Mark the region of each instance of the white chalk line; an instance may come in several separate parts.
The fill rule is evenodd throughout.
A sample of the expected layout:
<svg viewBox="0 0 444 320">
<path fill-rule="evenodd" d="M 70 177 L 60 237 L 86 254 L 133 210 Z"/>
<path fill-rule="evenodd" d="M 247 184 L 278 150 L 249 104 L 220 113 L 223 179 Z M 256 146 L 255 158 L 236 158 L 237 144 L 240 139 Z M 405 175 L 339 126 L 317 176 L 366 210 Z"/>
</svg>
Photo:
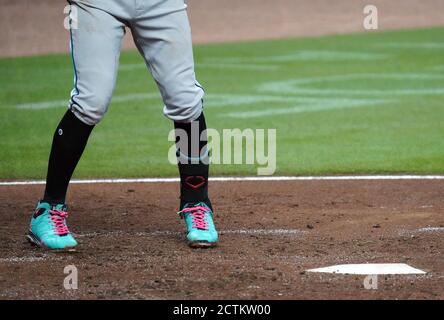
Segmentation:
<svg viewBox="0 0 444 320">
<path fill-rule="evenodd" d="M 230 94 L 207 94 L 205 100 L 206 98 L 205 106 L 214 107 L 235 106 L 247 104 L 253 104 L 261 102 L 292 102 L 303 101 L 303 98 L 297 97 L 288 97 L 272 95 Z M 14 106 L 16 109 L 23 110 L 29 110 L 27 109 L 38 110 L 64 107 L 67 108 L 68 104 L 68 100 L 53 100 L 49 101 L 34 102 L 18 104 Z M 111 102 L 112 104 L 125 103 L 133 101 L 147 101 L 160 100 L 161 98 L 160 93 L 134 93 L 132 94 L 121 95 L 113 97 Z"/>
<path fill-rule="evenodd" d="M 420 232 L 444 232 L 444 227 L 424 227 L 426 228 L 421 228 L 416 231 Z"/>
<path fill-rule="evenodd" d="M 330 104 L 334 103 L 338 104 L 343 103 L 377 103 L 387 101 L 380 99 L 362 99 L 326 98 L 290 96 L 270 95 L 233 94 L 207 94 L 206 99 L 205 106 L 213 108 L 254 104 L 267 102 L 272 103 L 286 103 L 310 105 L 317 104 Z M 66 100 L 54 100 L 50 101 L 34 102 L 15 105 L 15 108 L 20 110 L 29 109 L 37 110 L 64 107 L 66 108 L 68 104 Z M 126 95 L 116 96 L 112 98 L 112 103 L 123 103 L 133 101 L 150 101 L 160 99 L 160 95 L 157 93 L 136 93 Z"/>
<path fill-rule="evenodd" d="M 37 102 L 26 103 L 15 105 L 15 108 L 20 110 L 27 109 L 39 110 L 44 109 L 56 108 L 63 107 L 68 108 L 68 99 L 65 100 L 57 100 Z M 132 101 L 149 100 L 160 99 L 160 93 L 135 93 L 131 94 L 124 95 L 112 97 L 112 103 L 122 103 Z"/>
<path fill-rule="evenodd" d="M 432 67 L 431 66 L 431 70 L 438 71 L 443 71 L 444 69 L 444 65 L 437 65 Z"/>
<path fill-rule="evenodd" d="M 222 115 L 237 118 L 246 118 L 261 117 L 273 115 L 316 112 L 330 110 L 346 109 L 351 108 L 367 107 L 373 105 L 381 105 L 389 102 L 389 100 L 377 99 L 364 99 L 360 100 L 354 99 L 338 99 L 334 98 L 324 99 L 318 99 L 314 98 L 318 101 L 313 101 L 306 103 L 300 103 L 296 106 L 285 108 L 271 108 L 263 110 L 242 111 L 225 113 Z"/>
<path fill-rule="evenodd" d="M 415 230 L 409 232 L 414 233 L 423 232 L 425 233 L 442 232 L 444 232 L 444 227 L 426 227 Z"/>
<path fill-rule="evenodd" d="M 265 92 L 277 94 L 288 99 L 292 97 L 296 98 L 294 102 L 290 100 L 286 101 L 279 101 L 275 99 L 268 102 L 288 102 L 289 105 L 278 107 L 274 106 L 263 109 L 253 108 L 249 110 L 239 110 L 219 113 L 220 117 L 250 118 L 323 111 L 385 105 L 390 102 L 391 106 L 395 106 L 400 96 L 425 95 L 444 95 L 444 88 L 439 86 L 434 88 L 427 88 L 407 87 L 396 89 L 363 89 L 317 88 L 313 86 L 318 83 L 320 84 L 329 83 L 335 84 L 342 81 L 357 81 L 380 80 L 415 81 L 440 81 L 444 80 L 444 76 L 439 74 L 419 73 L 363 73 L 359 74 L 350 74 L 326 76 L 294 78 L 282 81 L 276 81 L 266 82 L 257 86 L 256 91 L 261 94 Z M 267 102 L 267 99 L 258 99 L 258 102 Z M 316 95 L 312 99 L 306 95 Z M 345 96 L 345 98 L 337 97 L 339 96 Z M 366 96 L 375 98 L 364 98 Z"/>
<path fill-rule="evenodd" d="M 290 96 L 264 95 L 259 95 L 237 94 L 209 94 L 206 99 L 205 106 L 213 108 L 229 106 L 234 106 L 254 104 L 261 103 L 269 102 L 274 103 L 287 103 L 308 102 L 313 101 L 314 98 L 288 97 Z"/>
<path fill-rule="evenodd" d="M 168 236 L 181 236 L 185 235 L 185 231 L 156 230 L 158 231 L 133 232 L 121 231 L 99 232 L 94 232 L 79 234 L 74 235 L 78 238 L 88 237 L 107 236 L 134 236 L 145 237 Z M 217 232 L 221 235 L 227 234 L 242 235 L 265 235 L 274 236 L 297 235 L 301 235 L 307 233 L 307 231 L 300 230 L 296 229 L 239 229 L 235 230 L 220 230 Z"/>
<path fill-rule="evenodd" d="M 254 182 L 269 181 L 342 181 L 365 180 L 444 180 L 444 175 L 357 175 L 353 176 L 255 176 L 233 177 L 210 177 L 209 182 L 246 182 L 250 181 Z M 110 179 L 75 179 L 70 182 L 72 184 L 107 184 L 130 183 L 175 183 L 181 180 L 177 178 L 112 178 Z M 40 185 L 44 185 L 46 180 L 25 180 L 23 181 L 0 181 L 0 186 Z"/>
<path fill-rule="evenodd" d="M 417 229 L 412 230 L 404 229 L 398 231 L 398 234 L 401 236 L 411 235 L 412 236 L 419 233 L 439 233 L 444 232 L 444 227 L 438 226 L 440 227 L 436 227 L 428 226 L 429 227 L 425 227 Z"/>
<path fill-rule="evenodd" d="M 208 62 L 209 63 L 200 63 L 196 64 L 196 69 L 200 68 L 223 69 L 239 69 L 243 70 L 262 71 L 272 71 L 277 70 L 281 68 L 281 66 L 277 65 L 264 64 L 240 63 L 241 64 L 235 63 L 216 62 L 212 63 Z"/>
<path fill-rule="evenodd" d="M 45 255 L 39 256 L 32 256 L 16 257 L 0 258 L 0 263 L 25 263 L 29 262 L 31 263 L 43 261 L 52 260 L 61 260 L 64 258 L 60 257 L 55 257 L 44 254 Z"/>
<path fill-rule="evenodd" d="M 316 83 L 331 83 L 335 84 L 339 81 L 358 81 L 386 79 L 403 81 L 408 80 L 423 80 L 435 81 L 444 79 L 444 75 L 435 74 L 417 73 L 357 73 L 355 74 L 350 74 L 327 76 L 298 78 L 294 78 L 286 80 L 266 82 L 258 86 L 256 90 L 261 93 L 265 92 L 283 94 L 299 95 L 306 94 L 315 94 L 318 96 L 329 95 L 366 96 L 385 96 L 390 97 L 394 95 L 400 96 L 419 95 L 444 95 L 444 87 L 428 88 L 418 88 L 414 87 L 401 89 L 359 89 L 353 88 L 349 89 L 319 88 L 309 87 Z"/>
<path fill-rule="evenodd" d="M 262 56 L 244 57 L 232 57 L 208 59 L 204 60 L 216 63 L 227 63 L 262 62 L 281 62 L 304 61 L 314 60 L 329 61 L 342 61 L 347 60 L 364 61 L 385 59 L 391 56 L 391 54 L 379 53 L 368 53 L 353 51 L 339 51 L 317 50 L 297 50 L 297 51 L 285 54 Z"/>
<path fill-rule="evenodd" d="M 374 46 L 381 47 L 389 48 L 402 49 L 444 49 L 444 43 L 440 42 L 410 42 L 412 43 L 406 42 L 394 42 L 390 43 L 379 43 Z"/>
</svg>

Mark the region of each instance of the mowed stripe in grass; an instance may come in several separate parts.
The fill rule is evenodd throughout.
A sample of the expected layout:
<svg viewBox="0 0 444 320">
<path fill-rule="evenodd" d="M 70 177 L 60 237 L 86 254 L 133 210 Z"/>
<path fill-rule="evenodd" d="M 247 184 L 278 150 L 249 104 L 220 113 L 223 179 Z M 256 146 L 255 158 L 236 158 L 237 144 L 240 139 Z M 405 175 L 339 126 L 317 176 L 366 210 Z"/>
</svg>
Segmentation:
<svg viewBox="0 0 444 320">
<path fill-rule="evenodd" d="M 444 173 L 444 45 L 444 28 L 309 38 L 195 46 L 196 72 L 207 93 L 205 107 L 209 126 L 221 130 L 225 128 L 277 128 L 277 175 L 361 174 L 394 173 Z M 137 52 L 123 52 L 115 95 L 106 118 L 96 127 L 83 157 L 75 174 L 77 178 L 100 177 L 176 176 L 176 167 L 167 162 L 167 153 L 171 143 L 166 138 L 173 124 L 162 115 L 162 103 L 155 84 Z M 44 178 L 46 172 L 47 160 L 53 131 L 65 109 L 72 83 L 71 57 L 67 54 L 0 60 L 0 179 Z M 257 168 L 251 165 L 212 165 L 212 173 L 219 175 L 254 175 Z"/>
</svg>

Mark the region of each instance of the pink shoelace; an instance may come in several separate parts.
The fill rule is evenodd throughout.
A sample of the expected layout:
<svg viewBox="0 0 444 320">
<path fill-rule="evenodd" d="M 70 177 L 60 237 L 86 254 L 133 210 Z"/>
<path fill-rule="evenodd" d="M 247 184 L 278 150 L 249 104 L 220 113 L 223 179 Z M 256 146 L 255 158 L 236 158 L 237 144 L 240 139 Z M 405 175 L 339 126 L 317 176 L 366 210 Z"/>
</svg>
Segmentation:
<svg viewBox="0 0 444 320">
<path fill-rule="evenodd" d="M 185 213 L 189 213 L 192 218 L 193 225 L 191 226 L 194 228 L 204 230 L 208 230 L 208 224 L 205 218 L 205 213 L 209 211 L 206 207 L 202 206 L 196 206 L 192 207 L 186 208 L 179 212 L 182 214 Z"/>
<path fill-rule="evenodd" d="M 55 231 L 58 235 L 65 235 L 70 233 L 65 223 L 65 220 L 68 216 L 68 212 L 67 212 L 60 210 L 49 210 L 51 222 L 53 222 Z"/>
</svg>

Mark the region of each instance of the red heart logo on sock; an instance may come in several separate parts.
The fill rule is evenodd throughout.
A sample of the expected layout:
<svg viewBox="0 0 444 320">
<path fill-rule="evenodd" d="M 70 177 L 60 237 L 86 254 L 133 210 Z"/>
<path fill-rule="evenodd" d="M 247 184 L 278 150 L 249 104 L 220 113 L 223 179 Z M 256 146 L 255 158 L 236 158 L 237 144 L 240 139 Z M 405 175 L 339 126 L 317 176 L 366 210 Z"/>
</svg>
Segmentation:
<svg viewBox="0 0 444 320">
<path fill-rule="evenodd" d="M 206 180 L 203 176 L 188 176 L 187 178 L 186 176 L 185 182 L 187 185 L 194 189 L 197 189 L 205 184 Z"/>
</svg>

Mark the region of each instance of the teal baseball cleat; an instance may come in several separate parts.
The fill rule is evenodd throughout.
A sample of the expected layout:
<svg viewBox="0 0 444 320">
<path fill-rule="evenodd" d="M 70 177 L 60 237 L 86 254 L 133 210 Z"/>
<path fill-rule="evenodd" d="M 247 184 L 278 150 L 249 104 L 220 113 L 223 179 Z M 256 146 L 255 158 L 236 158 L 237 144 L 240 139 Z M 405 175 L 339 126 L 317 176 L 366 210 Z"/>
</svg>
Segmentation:
<svg viewBox="0 0 444 320">
<path fill-rule="evenodd" d="M 72 250 L 78 244 L 70 232 L 66 223 L 66 218 L 68 217 L 67 208 L 65 204 L 51 205 L 49 203 L 40 201 L 37 205 L 36 209 L 31 219 L 30 228 L 27 238 L 29 242 L 40 247 L 48 249 L 65 249 Z"/>
<path fill-rule="evenodd" d="M 190 246 L 199 248 L 212 247 L 217 245 L 218 235 L 213 220 L 213 213 L 210 207 L 205 202 L 201 202 L 197 203 L 189 203 L 184 206 L 182 210 L 177 213 L 185 220 L 187 228 L 187 238 Z"/>
</svg>

